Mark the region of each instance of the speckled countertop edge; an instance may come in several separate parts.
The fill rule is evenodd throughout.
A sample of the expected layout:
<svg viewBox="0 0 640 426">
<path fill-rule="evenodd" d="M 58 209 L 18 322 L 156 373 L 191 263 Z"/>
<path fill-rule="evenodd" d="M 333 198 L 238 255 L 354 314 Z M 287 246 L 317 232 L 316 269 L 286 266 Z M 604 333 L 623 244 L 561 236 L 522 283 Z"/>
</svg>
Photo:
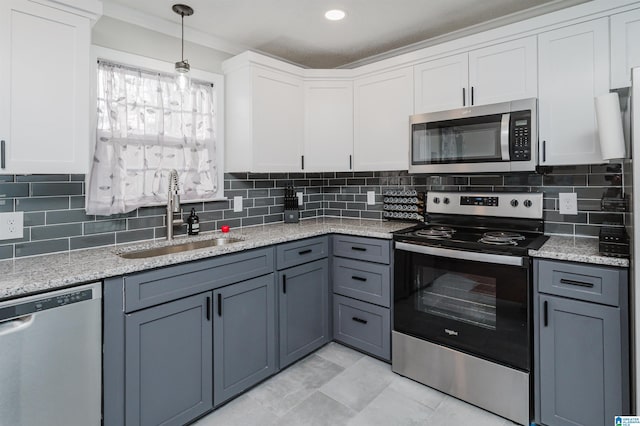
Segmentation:
<svg viewBox="0 0 640 426">
<path fill-rule="evenodd" d="M 412 226 L 414 223 L 353 219 L 327 218 L 305 219 L 297 224 L 287 224 L 283 223 L 232 229 L 228 236 L 244 240 L 231 244 L 142 259 L 122 259 L 118 253 L 181 243 L 188 241 L 204 240 L 221 237 L 221 232 L 205 233 L 196 237 L 177 238 L 170 243 L 164 240 L 141 242 L 119 246 L 112 246 L 0 261 L 0 301 L 27 295 L 66 287 L 145 270 L 257 248 L 285 242 L 333 233 L 342 233 L 357 236 L 388 239 L 392 238 L 392 232 Z"/>
<path fill-rule="evenodd" d="M 586 263 L 622 267 L 629 267 L 629 259 L 603 256 L 599 255 L 598 242 L 598 238 L 558 236 L 550 236 L 549 240 L 538 250 L 529 250 L 529 255 L 533 257 Z"/>
<path fill-rule="evenodd" d="M 354 219 L 318 218 L 304 220 L 297 224 L 287 224 L 283 223 L 232 229 L 228 236 L 244 240 L 237 243 L 142 259 L 123 259 L 116 254 L 120 253 L 192 241 L 216 238 L 222 235 L 218 232 L 205 233 L 197 237 L 177 238 L 171 243 L 160 240 L 82 250 L 46 255 L 0 261 L 0 301 L 103 279 L 190 261 L 317 236 L 336 233 L 375 238 L 392 239 L 392 232 L 412 226 L 413 223 Z M 529 250 L 532 257 L 623 267 L 629 267 L 629 259 L 598 256 L 598 240 L 591 238 L 553 236 L 538 250 Z"/>
</svg>

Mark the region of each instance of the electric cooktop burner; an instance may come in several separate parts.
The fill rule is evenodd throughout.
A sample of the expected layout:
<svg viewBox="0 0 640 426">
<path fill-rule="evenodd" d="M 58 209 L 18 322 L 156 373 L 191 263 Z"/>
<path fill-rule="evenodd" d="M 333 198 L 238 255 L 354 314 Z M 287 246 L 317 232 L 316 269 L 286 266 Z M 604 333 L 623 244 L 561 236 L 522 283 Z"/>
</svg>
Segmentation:
<svg viewBox="0 0 640 426">
<path fill-rule="evenodd" d="M 415 231 L 415 235 L 428 238 L 451 238 L 455 232 L 453 228 L 445 226 L 433 226 L 427 229 L 420 229 Z"/>
<path fill-rule="evenodd" d="M 522 234 L 513 232 L 497 231 L 491 231 L 483 234 L 479 242 L 486 244 L 497 245 L 518 245 L 518 241 L 526 239 Z"/>
</svg>

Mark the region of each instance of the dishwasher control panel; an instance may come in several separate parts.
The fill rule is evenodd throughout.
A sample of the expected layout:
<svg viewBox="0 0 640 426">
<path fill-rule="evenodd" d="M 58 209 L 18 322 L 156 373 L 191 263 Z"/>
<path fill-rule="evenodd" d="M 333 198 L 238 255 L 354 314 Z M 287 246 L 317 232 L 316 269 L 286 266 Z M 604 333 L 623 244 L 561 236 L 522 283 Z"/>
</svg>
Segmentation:
<svg viewBox="0 0 640 426">
<path fill-rule="evenodd" d="M 85 289 L 77 291 L 44 298 L 2 308 L 0 308 L 0 322 L 14 318 L 42 311 L 92 299 L 93 297 L 93 289 Z"/>
</svg>

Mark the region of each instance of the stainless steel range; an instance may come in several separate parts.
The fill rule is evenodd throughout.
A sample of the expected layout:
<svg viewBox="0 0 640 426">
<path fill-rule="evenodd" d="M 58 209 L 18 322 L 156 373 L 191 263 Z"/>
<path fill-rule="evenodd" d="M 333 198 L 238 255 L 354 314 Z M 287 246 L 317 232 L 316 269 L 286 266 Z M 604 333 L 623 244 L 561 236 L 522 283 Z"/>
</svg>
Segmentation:
<svg viewBox="0 0 640 426">
<path fill-rule="evenodd" d="M 538 249 L 545 241 L 542 216 L 543 195 L 538 193 L 484 193 L 428 192 L 427 197 L 428 222 L 395 233 L 394 296 L 394 329 L 392 334 L 393 366 L 394 371 L 519 423 L 528 425 L 531 417 L 530 388 L 532 327 L 531 322 L 531 262 L 527 254 L 529 249 Z"/>
</svg>

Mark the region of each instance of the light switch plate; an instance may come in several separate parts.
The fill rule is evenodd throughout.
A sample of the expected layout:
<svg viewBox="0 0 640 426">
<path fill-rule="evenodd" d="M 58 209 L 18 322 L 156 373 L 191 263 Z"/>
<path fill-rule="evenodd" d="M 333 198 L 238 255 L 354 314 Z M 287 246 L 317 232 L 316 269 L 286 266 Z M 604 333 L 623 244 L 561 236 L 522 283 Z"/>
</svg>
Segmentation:
<svg viewBox="0 0 640 426">
<path fill-rule="evenodd" d="M 23 238 L 23 227 L 24 219 L 22 210 L 17 212 L 12 212 L 0 213 L 0 240 L 15 239 Z"/>
<path fill-rule="evenodd" d="M 565 215 L 577 215 L 577 193 L 559 193 L 559 213 Z"/>
<path fill-rule="evenodd" d="M 298 200 L 298 205 L 301 206 L 303 205 L 303 192 L 296 192 L 296 193 Z"/>
<path fill-rule="evenodd" d="M 370 205 L 374 205 L 375 203 L 375 192 L 373 191 L 367 191 L 367 204 Z"/>
<path fill-rule="evenodd" d="M 243 208 L 243 201 L 242 196 L 234 196 L 233 205 L 233 211 L 236 212 L 242 212 Z"/>
</svg>

